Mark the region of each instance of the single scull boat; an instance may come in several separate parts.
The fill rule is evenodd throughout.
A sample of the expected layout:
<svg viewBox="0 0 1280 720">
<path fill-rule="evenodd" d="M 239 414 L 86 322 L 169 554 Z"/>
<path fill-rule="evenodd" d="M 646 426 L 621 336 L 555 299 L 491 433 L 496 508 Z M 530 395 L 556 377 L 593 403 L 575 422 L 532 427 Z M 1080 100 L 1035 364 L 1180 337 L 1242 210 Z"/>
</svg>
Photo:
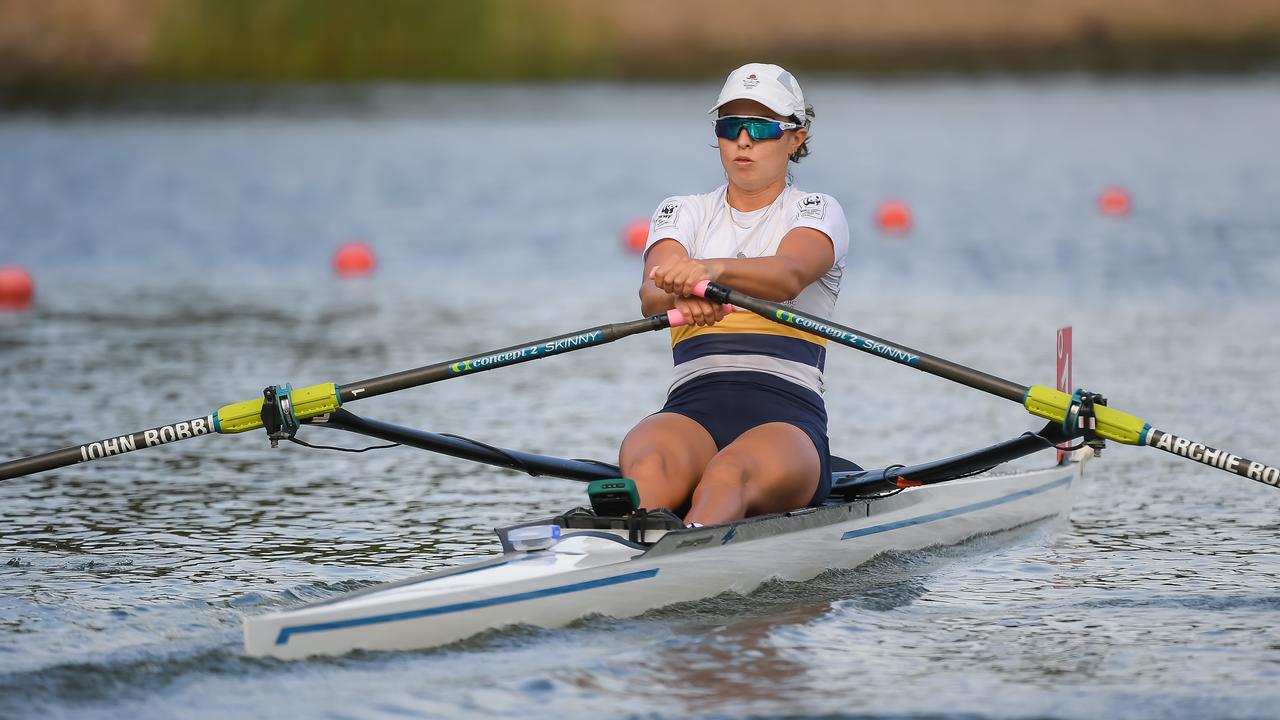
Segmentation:
<svg viewBox="0 0 1280 720">
<path fill-rule="evenodd" d="M 823 506 L 714 526 L 688 528 L 667 511 L 608 517 L 584 508 L 496 530 L 503 552 L 493 558 L 363 590 L 296 609 L 245 618 L 245 650 L 251 655 L 297 658 L 356 650 L 418 650 L 457 641 L 489 629 L 516 624 L 559 627 L 591 614 L 628 617 L 670 604 L 707 598 L 725 592 L 748 593 L 767 580 L 803 581 L 830 569 L 853 568 L 882 553 L 945 545 L 1063 515 L 1069 511 L 1088 450 L 1081 450 L 1059 466 L 1004 474 L 974 473 L 1022 455 L 1049 448 L 1063 437 L 1052 423 L 1043 430 L 961 456 L 915 466 L 866 471 L 836 459 L 833 499 Z M 584 480 L 609 477 L 617 471 L 609 465 L 523 454 L 374 421 L 342 411 L 324 420 L 325 425 L 497 465 Z"/>
</svg>

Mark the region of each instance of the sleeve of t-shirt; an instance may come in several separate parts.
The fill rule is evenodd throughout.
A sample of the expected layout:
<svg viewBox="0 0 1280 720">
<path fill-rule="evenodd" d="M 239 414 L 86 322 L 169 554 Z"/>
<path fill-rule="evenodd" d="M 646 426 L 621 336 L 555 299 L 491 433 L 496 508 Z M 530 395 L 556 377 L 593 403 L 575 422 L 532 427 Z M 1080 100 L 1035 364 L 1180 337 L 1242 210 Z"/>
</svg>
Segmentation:
<svg viewBox="0 0 1280 720">
<path fill-rule="evenodd" d="M 832 267 L 843 267 L 849 244 L 849 232 L 847 220 L 841 206 L 832 196 L 821 193 L 807 193 L 796 201 L 791 213 L 793 220 L 788 230 L 797 227 L 807 227 L 815 229 L 827 235 L 833 243 L 835 259 Z"/>
<path fill-rule="evenodd" d="M 682 245 L 691 257 L 696 257 L 695 245 L 698 209 L 692 196 L 674 196 L 666 199 L 657 207 L 651 220 L 648 237 L 644 253 L 647 254 L 654 244 L 664 239 L 673 239 Z"/>
</svg>

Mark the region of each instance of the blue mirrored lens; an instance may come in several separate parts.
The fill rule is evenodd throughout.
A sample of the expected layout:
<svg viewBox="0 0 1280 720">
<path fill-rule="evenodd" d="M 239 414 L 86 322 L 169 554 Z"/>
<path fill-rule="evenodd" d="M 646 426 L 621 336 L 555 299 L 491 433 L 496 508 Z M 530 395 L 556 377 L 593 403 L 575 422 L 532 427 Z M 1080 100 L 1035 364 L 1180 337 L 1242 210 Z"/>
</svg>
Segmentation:
<svg viewBox="0 0 1280 720">
<path fill-rule="evenodd" d="M 716 119 L 715 126 L 716 136 L 730 140 L 736 140 L 745 127 L 750 138 L 755 141 L 778 139 L 782 137 L 783 131 L 779 122 L 765 119 L 736 117 L 725 117 Z"/>
</svg>

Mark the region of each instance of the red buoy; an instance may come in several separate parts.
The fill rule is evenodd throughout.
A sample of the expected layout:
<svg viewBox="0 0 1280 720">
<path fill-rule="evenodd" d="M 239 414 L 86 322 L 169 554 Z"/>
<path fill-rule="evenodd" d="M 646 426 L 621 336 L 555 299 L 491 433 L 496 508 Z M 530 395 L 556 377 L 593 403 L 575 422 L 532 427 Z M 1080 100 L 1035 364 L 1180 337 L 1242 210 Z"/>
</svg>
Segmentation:
<svg viewBox="0 0 1280 720">
<path fill-rule="evenodd" d="M 32 277 L 24 268 L 14 265 L 0 266 L 0 311 L 18 311 L 27 309 L 31 305 L 34 295 L 34 283 Z"/>
<path fill-rule="evenodd" d="M 333 266 L 336 273 L 341 276 L 350 277 L 366 275 L 372 272 L 375 266 L 375 259 L 372 249 L 363 242 L 353 241 L 342 244 L 335 252 L 333 256 Z"/>
<path fill-rule="evenodd" d="M 645 219 L 636 219 L 628 224 L 625 228 L 623 234 L 623 244 L 625 249 L 633 253 L 639 254 L 643 252 L 647 243 L 649 228 L 649 220 Z"/>
<path fill-rule="evenodd" d="M 895 234 L 903 234 L 910 230 L 912 223 L 912 214 L 908 205 L 903 201 L 892 199 L 881 202 L 876 213 L 876 222 L 880 229 L 885 232 Z"/>
<path fill-rule="evenodd" d="M 1109 216 L 1126 216 L 1131 212 L 1132 206 L 1131 197 L 1125 189 L 1118 187 L 1108 187 L 1101 192 L 1098 198 L 1099 213 Z"/>
</svg>

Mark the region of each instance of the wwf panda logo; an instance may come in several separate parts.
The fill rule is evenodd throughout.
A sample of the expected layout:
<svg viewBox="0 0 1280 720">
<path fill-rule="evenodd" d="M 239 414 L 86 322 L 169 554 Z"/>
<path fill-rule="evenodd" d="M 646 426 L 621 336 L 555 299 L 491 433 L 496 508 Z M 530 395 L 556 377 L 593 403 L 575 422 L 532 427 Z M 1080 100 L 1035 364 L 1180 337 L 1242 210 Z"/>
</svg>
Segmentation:
<svg viewBox="0 0 1280 720">
<path fill-rule="evenodd" d="M 657 229 L 676 226 L 678 219 L 680 208 L 680 202 L 673 200 L 669 200 L 662 205 L 654 216 L 653 224 L 653 228 Z"/>
</svg>

